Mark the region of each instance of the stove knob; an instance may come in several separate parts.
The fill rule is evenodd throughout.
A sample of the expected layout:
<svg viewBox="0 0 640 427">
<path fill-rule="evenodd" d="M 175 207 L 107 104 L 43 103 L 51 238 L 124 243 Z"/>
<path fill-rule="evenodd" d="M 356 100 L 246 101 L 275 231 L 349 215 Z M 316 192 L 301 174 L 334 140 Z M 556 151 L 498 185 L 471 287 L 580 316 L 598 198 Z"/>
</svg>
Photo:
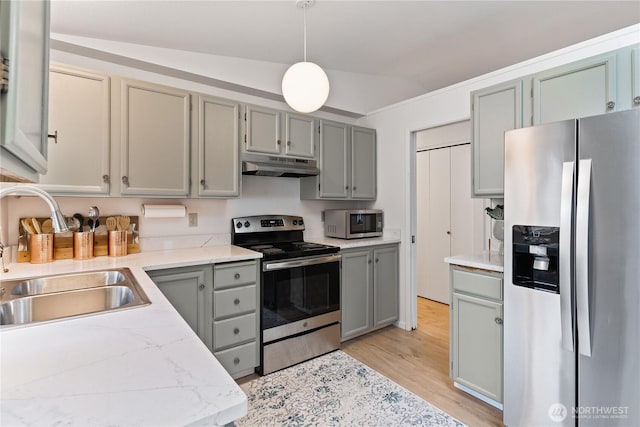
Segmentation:
<svg viewBox="0 0 640 427">
<path fill-rule="evenodd" d="M 299 225 L 303 225 L 304 224 L 302 219 L 301 218 L 298 222 Z"/>
<path fill-rule="evenodd" d="M 244 223 L 244 226 L 248 228 L 249 226 L 250 228 L 250 223 L 251 222 L 247 221 Z"/>
<path fill-rule="evenodd" d="M 237 222 L 236 224 L 236 228 L 240 229 L 241 227 L 242 229 L 243 224 L 241 222 Z"/>
<path fill-rule="evenodd" d="M 298 221 L 297 220 L 293 220 L 293 225 L 295 225 L 293 226 L 298 225 Z"/>
</svg>

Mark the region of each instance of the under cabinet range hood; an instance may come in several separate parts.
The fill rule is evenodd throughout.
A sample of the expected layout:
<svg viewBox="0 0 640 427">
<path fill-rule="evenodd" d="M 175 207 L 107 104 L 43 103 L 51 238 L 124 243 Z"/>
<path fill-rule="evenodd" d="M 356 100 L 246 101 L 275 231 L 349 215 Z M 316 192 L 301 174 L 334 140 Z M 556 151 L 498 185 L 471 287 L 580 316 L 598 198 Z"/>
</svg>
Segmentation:
<svg viewBox="0 0 640 427">
<path fill-rule="evenodd" d="M 298 159 L 273 156 L 245 154 L 242 158 L 242 174 L 247 175 L 282 177 L 301 177 L 314 176 L 318 175 L 320 171 L 317 167 L 317 161 L 310 159 Z"/>
</svg>

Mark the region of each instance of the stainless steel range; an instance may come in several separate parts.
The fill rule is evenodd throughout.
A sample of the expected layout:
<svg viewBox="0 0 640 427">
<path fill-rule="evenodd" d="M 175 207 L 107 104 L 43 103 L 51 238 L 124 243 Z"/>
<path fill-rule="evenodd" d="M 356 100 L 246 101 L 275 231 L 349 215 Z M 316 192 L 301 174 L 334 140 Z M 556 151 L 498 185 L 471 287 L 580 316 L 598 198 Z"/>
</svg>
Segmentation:
<svg viewBox="0 0 640 427">
<path fill-rule="evenodd" d="M 302 217 L 281 215 L 266 215 L 237 218 L 232 219 L 232 244 L 262 252 L 261 297 L 262 301 L 261 322 L 261 359 L 260 374 L 267 374 L 340 348 L 340 268 L 341 256 L 337 247 L 303 241 L 304 222 Z"/>
</svg>

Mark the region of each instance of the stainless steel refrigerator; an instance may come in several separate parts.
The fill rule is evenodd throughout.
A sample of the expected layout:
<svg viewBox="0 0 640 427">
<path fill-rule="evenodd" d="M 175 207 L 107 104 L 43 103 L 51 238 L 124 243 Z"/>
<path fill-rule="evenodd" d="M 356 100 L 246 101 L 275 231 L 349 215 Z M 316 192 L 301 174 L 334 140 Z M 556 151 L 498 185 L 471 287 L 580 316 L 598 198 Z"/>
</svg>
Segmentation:
<svg viewBox="0 0 640 427">
<path fill-rule="evenodd" d="M 504 423 L 509 426 L 639 426 L 640 421 L 640 109 L 631 110 L 513 130 L 505 133 L 504 371 Z"/>
</svg>

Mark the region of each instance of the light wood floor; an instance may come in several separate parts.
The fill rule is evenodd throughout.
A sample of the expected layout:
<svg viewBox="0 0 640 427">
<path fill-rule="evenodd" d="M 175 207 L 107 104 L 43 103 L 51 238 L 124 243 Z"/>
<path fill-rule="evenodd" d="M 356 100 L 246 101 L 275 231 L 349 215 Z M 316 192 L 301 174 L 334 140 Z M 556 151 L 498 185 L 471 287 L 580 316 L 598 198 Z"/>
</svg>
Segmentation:
<svg viewBox="0 0 640 427">
<path fill-rule="evenodd" d="M 418 298 L 418 329 L 413 331 L 407 331 L 391 326 L 355 339 L 342 343 L 343 351 L 431 403 L 469 426 L 502 426 L 502 412 L 483 402 L 453 387 L 448 375 L 449 353 L 449 306 L 423 298 Z"/>
<path fill-rule="evenodd" d="M 467 394 L 453 387 L 448 375 L 449 351 L 449 306 L 422 298 L 418 298 L 418 329 L 413 331 L 407 331 L 391 326 L 342 343 L 341 350 L 441 409 L 469 426 L 502 426 L 502 412 Z M 240 384 L 255 379 L 258 375 L 252 375 L 236 380 Z"/>
</svg>

